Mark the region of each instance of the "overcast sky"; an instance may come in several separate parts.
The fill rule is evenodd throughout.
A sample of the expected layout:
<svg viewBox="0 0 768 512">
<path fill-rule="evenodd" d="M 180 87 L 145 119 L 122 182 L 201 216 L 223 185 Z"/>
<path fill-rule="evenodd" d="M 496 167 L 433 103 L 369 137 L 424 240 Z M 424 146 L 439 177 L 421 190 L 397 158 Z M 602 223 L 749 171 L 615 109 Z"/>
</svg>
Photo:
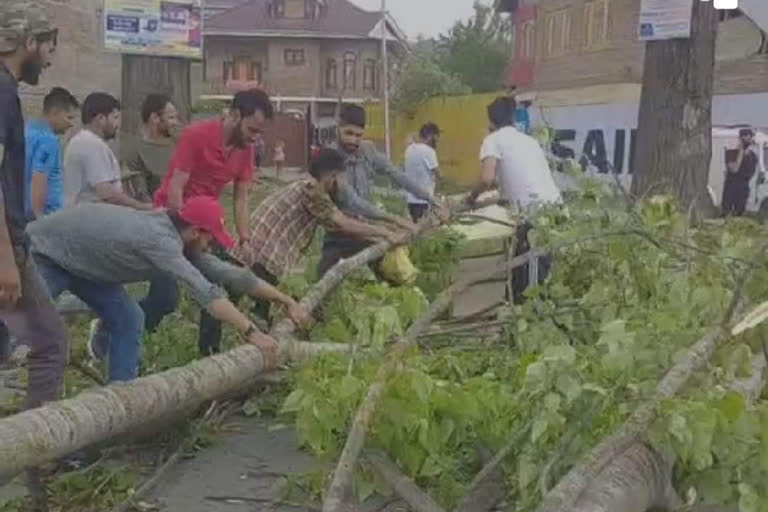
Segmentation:
<svg viewBox="0 0 768 512">
<path fill-rule="evenodd" d="M 421 34 L 427 37 L 432 37 L 448 30 L 456 20 L 471 17 L 474 0 L 387 0 L 387 9 L 410 38 L 415 38 Z M 368 10 L 379 10 L 382 0 L 351 0 L 356 4 Z M 491 0 L 485 0 L 486 4 Z"/>
</svg>

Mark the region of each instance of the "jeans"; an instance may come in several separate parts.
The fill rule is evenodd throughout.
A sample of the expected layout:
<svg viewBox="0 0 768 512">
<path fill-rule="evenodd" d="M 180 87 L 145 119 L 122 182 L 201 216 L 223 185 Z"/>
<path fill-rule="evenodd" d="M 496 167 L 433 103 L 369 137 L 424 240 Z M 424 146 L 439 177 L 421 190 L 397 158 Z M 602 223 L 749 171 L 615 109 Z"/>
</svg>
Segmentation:
<svg viewBox="0 0 768 512">
<path fill-rule="evenodd" d="M 146 332 L 151 334 L 155 332 L 157 328 L 164 318 L 174 312 L 179 304 L 180 296 L 179 286 L 173 277 L 165 275 L 161 275 L 153 279 L 150 283 L 148 294 L 140 301 L 140 305 L 145 315 L 145 328 Z"/>
<path fill-rule="evenodd" d="M 198 346 L 201 355 L 207 356 L 219 353 L 222 336 L 222 323 L 203 310 L 200 319 Z M 270 303 L 262 299 L 254 299 L 254 304 L 251 311 L 255 315 L 266 320 L 269 326 L 269 319 Z M 278 283 L 278 278 L 266 270 L 262 265 L 257 263 L 251 267 L 252 272 L 259 278 L 275 287 Z M 231 300 L 235 303 L 239 302 L 240 297 L 231 294 Z"/>
<path fill-rule="evenodd" d="M 108 375 L 110 381 L 129 381 L 138 376 L 141 347 L 141 339 L 144 328 L 145 315 L 136 300 L 129 296 L 121 284 L 93 281 L 75 276 L 45 256 L 35 254 L 34 258 L 41 276 L 47 285 L 51 297 L 56 298 L 64 291 L 68 290 L 89 306 L 103 322 L 103 326 L 109 337 L 108 350 Z"/>
<path fill-rule="evenodd" d="M 520 305 L 525 302 L 524 294 L 528 287 L 532 285 L 530 282 L 529 265 L 525 264 L 512 270 L 511 275 L 510 285 L 505 292 L 505 298 L 509 301 L 509 288 L 512 288 L 512 297 L 514 304 Z M 529 235 L 533 227 L 530 223 L 524 222 L 517 227 L 514 241 L 515 245 L 514 256 L 519 256 L 525 254 L 531 250 Z M 538 267 L 538 282 L 533 285 L 540 285 L 547 279 L 551 271 L 552 263 L 552 255 L 548 254 L 534 259 Z"/>
<path fill-rule="evenodd" d="M 430 208 L 428 204 L 408 203 L 408 208 L 411 218 L 414 223 L 418 223 L 422 218 L 428 214 Z"/>
<path fill-rule="evenodd" d="M 51 299 L 32 258 L 23 249 L 16 249 L 16 261 L 19 268 L 22 288 L 22 295 L 13 310 L 0 310 L 0 320 L 4 323 L 11 335 L 30 348 L 27 359 L 28 379 L 28 390 L 24 404 L 25 410 L 41 406 L 44 402 L 59 400 L 62 388 L 64 372 L 68 359 L 68 350 L 69 344 L 66 328 Z"/>
</svg>

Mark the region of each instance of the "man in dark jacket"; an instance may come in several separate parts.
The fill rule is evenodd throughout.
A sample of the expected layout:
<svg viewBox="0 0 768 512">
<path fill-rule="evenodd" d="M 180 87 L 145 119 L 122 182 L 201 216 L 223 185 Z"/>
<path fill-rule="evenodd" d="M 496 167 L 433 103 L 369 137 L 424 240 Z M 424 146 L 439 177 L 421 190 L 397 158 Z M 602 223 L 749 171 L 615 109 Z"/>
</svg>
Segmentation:
<svg viewBox="0 0 768 512">
<path fill-rule="evenodd" d="M 739 144 L 735 160 L 728 162 L 722 200 L 722 210 L 724 216 L 742 216 L 745 211 L 750 189 L 750 182 L 755 174 L 758 162 L 757 149 L 754 143 L 754 133 L 752 129 L 741 129 Z"/>
</svg>

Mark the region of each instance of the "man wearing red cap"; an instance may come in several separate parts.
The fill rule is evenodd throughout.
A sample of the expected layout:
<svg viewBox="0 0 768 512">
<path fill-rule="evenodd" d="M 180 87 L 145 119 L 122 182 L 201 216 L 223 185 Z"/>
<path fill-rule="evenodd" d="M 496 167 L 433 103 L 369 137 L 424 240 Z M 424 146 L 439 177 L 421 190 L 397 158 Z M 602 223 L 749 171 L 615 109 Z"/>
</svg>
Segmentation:
<svg viewBox="0 0 768 512">
<path fill-rule="evenodd" d="M 223 211 L 217 199 L 201 196 L 189 199 L 178 212 L 147 212 L 112 205 L 95 203 L 79 205 L 31 223 L 27 229 L 32 245 L 31 252 L 53 298 L 67 289 L 88 305 L 101 319 L 108 336 L 95 338 L 106 345 L 93 351 L 107 357 L 110 381 L 123 381 L 135 378 L 138 371 L 141 339 L 144 328 L 144 314 L 137 301 L 128 295 L 122 285 L 129 283 L 148 281 L 158 276 L 169 276 L 187 287 L 196 301 L 214 317 L 230 325 L 262 350 L 268 367 L 276 366 L 277 344 L 275 340 L 259 331 L 227 298 L 226 293 L 213 283 L 225 286 L 238 293 L 283 303 L 294 321 L 300 324 L 307 320 L 307 315 L 294 300 L 258 278 L 248 270 L 225 263 L 206 251 L 212 240 L 227 248 L 233 248 L 236 243 L 226 230 Z"/>
</svg>

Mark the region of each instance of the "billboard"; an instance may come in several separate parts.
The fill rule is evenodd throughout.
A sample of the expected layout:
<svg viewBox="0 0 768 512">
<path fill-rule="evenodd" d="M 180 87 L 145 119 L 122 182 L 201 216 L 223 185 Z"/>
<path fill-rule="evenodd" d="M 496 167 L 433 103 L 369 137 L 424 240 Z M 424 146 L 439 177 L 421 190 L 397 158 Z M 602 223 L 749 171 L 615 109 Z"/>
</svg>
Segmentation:
<svg viewBox="0 0 768 512">
<path fill-rule="evenodd" d="M 104 0 L 104 29 L 106 49 L 122 53 L 202 59 L 203 34 L 202 29 L 202 0 Z"/>
</svg>

